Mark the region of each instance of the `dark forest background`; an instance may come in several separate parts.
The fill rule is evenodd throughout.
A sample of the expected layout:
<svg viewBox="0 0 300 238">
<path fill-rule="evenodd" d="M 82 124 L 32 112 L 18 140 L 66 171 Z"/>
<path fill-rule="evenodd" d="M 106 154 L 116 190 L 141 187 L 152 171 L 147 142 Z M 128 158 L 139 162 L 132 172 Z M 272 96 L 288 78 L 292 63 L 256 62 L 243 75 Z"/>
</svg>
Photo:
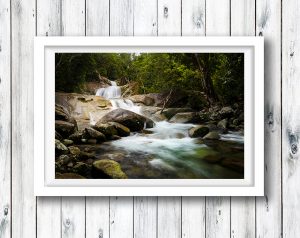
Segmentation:
<svg viewBox="0 0 300 238">
<path fill-rule="evenodd" d="M 225 104 L 229 104 L 244 100 L 244 54 L 240 53 L 143 53 L 139 54 L 119 53 L 56 53 L 55 58 L 55 63 L 56 91 L 83 93 L 82 92 L 83 85 L 87 82 L 97 81 L 100 75 L 106 77 L 111 80 L 125 79 L 126 83 L 135 82 L 138 86 L 138 94 L 167 92 L 173 90 L 202 92 L 211 103 L 218 102 Z"/>
</svg>

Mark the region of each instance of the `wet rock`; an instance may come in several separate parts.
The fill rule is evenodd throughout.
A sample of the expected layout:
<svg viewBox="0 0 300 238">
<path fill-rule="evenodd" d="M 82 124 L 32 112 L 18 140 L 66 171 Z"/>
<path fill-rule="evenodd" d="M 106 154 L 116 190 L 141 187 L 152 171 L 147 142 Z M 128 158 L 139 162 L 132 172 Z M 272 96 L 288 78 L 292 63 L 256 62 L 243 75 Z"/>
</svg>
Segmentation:
<svg viewBox="0 0 300 238">
<path fill-rule="evenodd" d="M 68 147 L 70 154 L 77 156 L 81 153 L 79 152 L 81 152 L 79 148 L 75 146 L 70 146 Z"/>
<path fill-rule="evenodd" d="M 80 143 L 83 135 L 83 132 L 81 131 L 76 131 L 76 132 L 70 135 L 69 138 L 71 140 L 76 143 Z"/>
<path fill-rule="evenodd" d="M 68 146 L 73 144 L 73 141 L 68 139 L 65 139 L 62 141 L 64 145 Z"/>
<path fill-rule="evenodd" d="M 92 172 L 94 177 L 98 178 L 102 178 L 121 179 L 126 179 L 127 177 L 127 175 L 123 172 L 119 163 L 115 161 L 106 159 L 102 160 L 99 160 L 94 162 L 93 164 L 93 168 Z"/>
<path fill-rule="evenodd" d="M 190 108 L 166 108 L 166 110 L 165 108 L 161 114 L 163 114 L 168 120 L 172 118 L 172 117 L 178 113 L 192 112 L 194 110 Z"/>
<path fill-rule="evenodd" d="M 194 138 L 197 137 L 203 137 L 207 134 L 209 133 L 209 128 L 206 126 L 201 125 L 199 126 L 194 127 L 189 130 L 189 136 Z"/>
<path fill-rule="evenodd" d="M 221 129 L 226 130 L 228 125 L 228 119 L 224 118 L 226 119 L 224 119 L 218 122 L 217 127 Z"/>
<path fill-rule="evenodd" d="M 96 139 L 97 141 L 98 142 L 102 142 L 106 141 L 106 136 L 102 133 L 92 128 L 85 128 L 83 136 L 83 138 L 88 139 Z"/>
<path fill-rule="evenodd" d="M 225 107 L 224 107 L 220 110 L 219 114 L 221 118 L 222 119 L 231 117 L 234 113 L 234 110 L 229 106 Z"/>
<path fill-rule="evenodd" d="M 69 136 L 75 132 L 75 125 L 69 122 L 57 120 L 55 122 L 55 129 L 60 135 L 64 137 L 64 138 Z"/>
<path fill-rule="evenodd" d="M 55 132 L 55 139 L 57 139 L 61 141 L 62 139 L 63 141 L 63 137 L 56 131 Z"/>
<path fill-rule="evenodd" d="M 57 173 L 55 178 L 58 179 L 84 179 L 86 178 L 78 174 L 74 173 L 65 173 L 61 174 Z"/>
<path fill-rule="evenodd" d="M 56 138 L 55 141 L 55 153 L 56 155 L 67 154 L 69 151 L 67 147 L 62 143 L 58 140 Z"/>
<path fill-rule="evenodd" d="M 93 153 L 82 151 L 81 150 L 79 157 L 80 160 L 87 160 L 91 159 L 94 160 L 95 158 L 95 154 Z"/>
<path fill-rule="evenodd" d="M 178 113 L 172 117 L 169 121 L 173 123 L 192 123 L 196 121 L 197 121 L 197 113 L 193 112 L 186 112 L 182 113 Z"/>
<path fill-rule="evenodd" d="M 93 128 L 102 133 L 107 137 L 109 138 L 113 136 L 113 135 L 117 135 L 118 133 L 118 132 L 115 127 L 115 126 L 112 125 L 107 123 L 103 123 L 97 122 L 93 127 Z"/>
<path fill-rule="evenodd" d="M 109 122 L 110 125 L 114 126 L 116 130 L 118 135 L 122 137 L 125 137 L 130 135 L 130 129 L 127 127 L 122 125 L 122 124 L 115 122 Z"/>
<path fill-rule="evenodd" d="M 132 131 L 139 131 L 143 129 L 145 125 L 148 127 L 153 127 L 154 123 L 153 121 L 145 117 L 130 111 L 123 109 L 119 108 L 112 111 L 108 113 L 102 118 L 98 121 L 100 123 L 117 122 L 127 127 Z"/>
<path fill-rule="evenodd" d="M 70 116 L 69 115 L 63 106 L 55 104 L 55 120 L 61 120 L 66 121 L 68 120 Z"/>
<path fill-rule="evenodd" d="M 222 166 L 229 168 L 242 173 L 244 172 L 244 160 L 236 158 L 227 158 L 223 160 L 222 159 L 221 165 L 222 163 Z"/>
<path fill-rule="evenodd" d="M 61 155 L 57 158 L 56 162 L 57 162 L 59 166 L 64 166 L 68 164 L 71 160 L 71 158 L 67 155 Z"/>
<path fill-rule="evenodd" d="M 205 139 L 212 140 L 216 140 L 220 139 L 220 136 L 218 132 L 214 131 L 213 131 L 211 132 L 210 132 L 202 138 Z"/>
<path fill-rule="evenodd" d="M 88 176 L 91 170 L 91 166 L 85 163 L 81 162 L 77 162 L 74 166 L 72 170 L 74 173 L 79 174 L 83 176 Z"/>
<path fill-rule="evenodd" d="M 121 137 L 117 135 L 114 135 L 109 139 L 113 140 L 117 140 L 121 139 Z"/>
<path fill-rule="evenodd" d="M 141 103 L 147 106 L 151 106 L 154 105 L 155 101 L 153 98 L 146 94 L 143 94 L 139 95 L 134 95 L 129 97 L 128 100 L 129 98 L 132 102 L 137 103 Z"/>
</svg>

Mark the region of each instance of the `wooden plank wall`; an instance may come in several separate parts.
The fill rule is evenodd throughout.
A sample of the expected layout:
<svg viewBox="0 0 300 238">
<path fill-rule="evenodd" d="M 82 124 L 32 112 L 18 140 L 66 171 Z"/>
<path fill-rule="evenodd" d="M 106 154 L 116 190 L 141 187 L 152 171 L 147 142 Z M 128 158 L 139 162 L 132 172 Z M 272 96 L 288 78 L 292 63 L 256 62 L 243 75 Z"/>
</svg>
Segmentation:
<svg viewBox="0 0 300 238">
<path fill-rule="evenodd" d="M 300 102 L 298 95 L 300 88 L 299 46 L 300 30 L 300 3 L 296 0 L 111 0 L 0 0 L 0 179 L 0 238 L 48 238 L 70 237 L 75 238 L 144 238 L 249 237 L 262 237 L 266 238 L 283 237 L 289 238 L 300 237 L 300 216 L 298 212 L 300 205 L 300 190 L 297 185 L 300 178 L 299 160 L 300 124 Z M 223 35 L 256 35 L 265 37 L 265 186 L 265 196 L 260 198 L 224 197 L 81 197 L 68 198 L 58 197 L 37 198 L 33 196 L 33 41 L 34 35 L 45 36 L 117 36 L 121 35 L 131 36 L 148 35 L 146 36 L 192 35 L 201 37 Z"/>
</svg>

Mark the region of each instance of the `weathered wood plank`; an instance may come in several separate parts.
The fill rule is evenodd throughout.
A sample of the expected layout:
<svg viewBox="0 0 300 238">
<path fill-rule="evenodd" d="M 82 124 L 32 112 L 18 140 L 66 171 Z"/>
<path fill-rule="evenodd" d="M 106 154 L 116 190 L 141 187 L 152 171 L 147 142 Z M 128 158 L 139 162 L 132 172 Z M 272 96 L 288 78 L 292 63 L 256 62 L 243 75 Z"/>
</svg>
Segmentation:
<svg viewBox="0 0 300 238">
<path fill-rule="evenodd" d="M 281 237 L 281 164 L 281 0 L 274 1 L 266 0 L 256 0 L 256 25 L 256 35 L 264 35 L 265 43 L 265 75 L 264 73 L 265 81 L 265 159 L 265 197 L 256 198 L 256 229 L 257 237 Z"/>
<path fill-rule="evenodd" d="M 208 197 L 206 200 L 206 237 L 212 238 L 213 237 L 230 237 L 230 197 Z M 211 0 L 206 2 L 206 35 L 211 36 L 226 36 L 230 35 L 230 0 Z"/>
<path fill-rule="evenodd" d="M 134 35 L 137 36 L 156 36 L 157 34 L 157 0 L 134 0 Z"/>
<path fill-rule="evenodd" d="M 63 197 L 62 200 L 62 218 L 61 220 L 62 224 L 61 233 L 62 231 L 61 237 L 64 238 L 84 238 L 85 236 L 85 198 L 83 197 Z"/>
<path fill-rule="evenodd" d="M 205 237 L 205 197 L 182 197 L 182 238 L 188 238 Z M 205 0 L 192 0 L 190 1 L 182 1 L 182 36 L 205 36 Z"/>
<path fill-rule="evenodd" d="M 139 237 L 148 238 L 156 238 L 157 236 L 157 197 L 135 197 L 134 202 L 134 237 L 139 238 Z"/>
<path fill-rule="evenodd" d="M 255 237 L 255 198 L 251 197 L 231 197 L 231 238 L 240 237 Z M 255 1 L 249 0 L 239 1 L 241 0 L 231 0 L 231 35 L 236 36 L 255 36 Z"/>
<path fill-rule="evenodd" d="M 37 237 L 41 238 L 48 237 L 56 238 L 61 237 L 61 197 L 37 197 Z M 59 0 L 49 0 L 47 1 L 37 1 L 37 20 L 36 24 L 37 28 L 37 36 L 57 36 L 61 35 L 61 4 Z"/>
<path fill-rule="evenodd" d="M 82 238 L 85 237 L 85 197 L 62 197 L 62 216 L 61 223 L 62 237 Z M 84 36 L 86 31 L 85 24 L 85 0 L 71 1 L 73 0 L 62 0 L 62 34 L 69 36 Z"/>
<path fill-rule="evenodd" d="M 158 232 L 157 237 L 160 238 L 181 238 L 181 198 L 179 197 L 159 197 L 158 200 L 158 219 L 157 224 Z"/>
<path fill-rule="evenodd" d="M 299 60 L 300 62 L 300 48 L 299 44 L 300 34 L 300 25 L 299 23 L 300 15 L 299 11 L 300 7 L 299 1 L 295 0 L 282 1 L 282 106 L 282 188 L 282 196 L 283 212 L 282 216 L 283 222 L 283 237 L 299 237 L 300 231 L 300 217 L 299 213 L 300 203 L 299 199 L 300 195 L 299 182 L 300 177 L 299 158 L 299 149 L 300 127 L 299 119 L 300 117 L 300 103 L 299 99 L 300 79 Z"/>
<path fill-rule="evenodd" d="M 132 238 L 133 236 L 133 198 L 131 197 L 111 197 L 110 200 L 110 238 Z"/>
<path fill-rule="evenodd" d="M 11 37 L 12 47 L 12 62 L 11 66 L 12 82 L 12 172 L 12 237 L 36 237 L 36 199 L 33 192 L 33 101 L 33 38 L 35 35 L 35 19 L 36 15 L 35 8 L 35 1 L 31 0 L 26 1 L 14 0 L 11 1 L 12 27 Z"/>
<path fill-rule="evenodd" d="M 110 0 L 110 35 L 113 36 L 132 36 L 133 34 L 133 0 Z"/>
<path fill-rule="evenodd" d="M 226 36 L 230 35 L 230 0 L 208 0 L 210 1 L 206 1 L 206 35 L 209 36 Z"/>
<path fill-rule="evenodd" d="M 134 238 L 157 238 L 157 197 L 134 197 Z M 157 0 L 134 0 L 134 27 L 133 31 L 135 36 L 157 36 Z"/>
<path fill-rule="evenodd" d="M 86 35 L 89 36 L 108 36 L 109 34 L 109 0 L 87 0 L 86 3 Z"/>
<path fill-rule="evenodd" d="M 61 8 L 62 14 L 62 35 L 71 36 L 76 36 L 85 35 L 85 0 L 79 0 L 75 1 L 69 0 L 62 0 L 62 10 Z"/>
<path fill-rule="evenodd" d="M 201 36 L 205 35 L 205 0 L 191 0 L 189 1 L 182 1 L 182 35 L 185 36 L 197 36 L 197 35 Z"/>
<path fill-rule="evenodd" d="M 188 238 L 205 237 L 205 218 L 206 220 L 205 211 L 205 197 L 183 197 L 182 200 L 182 238 Z"/>
<path fill-rule="evenodd" d="M 109 238 L 109 197 L 87 197 L 86 200 L 86 237 L 90 237 Z"/>
<path fill-rule="evenodd" d="M 11 183 L 11 135 L 11 83 L 10 66 L 11 68 L 10 59 L 11 55 L 10 28 L 10 2 L 8 1 L 0 0 L 0 20 L 1 24 L 0 33 L 0 111 L 1 109 L 0 118 L 0 192 L 0 237 L 7 238 L 11 236 L 11 193 L 10 189 Z"/>
<path fill-rule="evenodd" d="M 181 35 L 181 0 L 158 0 L 158 35 L 162 36 L 175 35 Z"/>
</svg>

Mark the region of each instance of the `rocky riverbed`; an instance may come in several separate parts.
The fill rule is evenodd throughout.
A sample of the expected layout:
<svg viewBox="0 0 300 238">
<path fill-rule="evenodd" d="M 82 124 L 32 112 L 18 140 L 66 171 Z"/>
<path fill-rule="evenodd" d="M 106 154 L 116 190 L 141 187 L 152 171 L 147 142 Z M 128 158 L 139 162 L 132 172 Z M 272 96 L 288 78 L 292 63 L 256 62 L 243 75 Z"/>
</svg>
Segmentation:
<svg viewBox="0 0 300 238">
<path fill-rule="evenodd" d="M 101 88 L 95 95 L 89 95 L 69 93 L 56 93 L 55 120 L 55 166 L 56 178 L 61 179 L 68 178 L 127 179 L 173 179 L 178 178 L 183 179 L 198 178 L 244 178 L 244 141 L 243 137 L 244 115 L 240 105 L 222 106 L 217 105 L 199 110 L 194 110 L 186 106 L 176 107 L 177 104 L 164 107 L 164 95 L 155 94 L 137 95 L 122 97 L 122 89 L 112 82 L 108 87 Z"/>
</svg>

